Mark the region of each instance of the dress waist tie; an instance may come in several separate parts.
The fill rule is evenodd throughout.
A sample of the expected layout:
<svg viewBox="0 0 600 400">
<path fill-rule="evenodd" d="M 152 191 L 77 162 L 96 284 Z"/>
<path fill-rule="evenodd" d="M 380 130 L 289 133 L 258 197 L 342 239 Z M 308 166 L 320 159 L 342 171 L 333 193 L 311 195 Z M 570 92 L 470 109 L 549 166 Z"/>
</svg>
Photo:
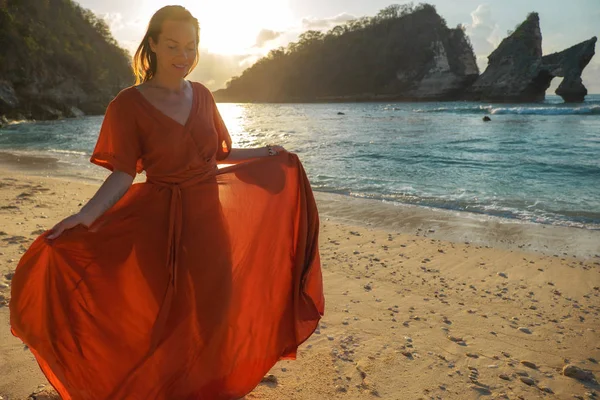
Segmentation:
<svg viewBox="0 0 600 400">
<path fill-rule="evenodd" d="M 147 183 L 170 189 L 171 194 L 170 198 L 168 232 L 167 253 L 166 267 L 169 275 L 169 282 L 155 322 L 152 331 L 150 346 L 150 354 L 156 349 L 165 331 L 168 316 L 169 316 L 177 286 L 178 256 L 181 240 L 183 217 L 182 190 L 204 181 L 208 179 L 207 175 L 199 175 L 182 182 L 176 183 L 168 183 L 156 181 L 149 179 Z"/>
</svg>

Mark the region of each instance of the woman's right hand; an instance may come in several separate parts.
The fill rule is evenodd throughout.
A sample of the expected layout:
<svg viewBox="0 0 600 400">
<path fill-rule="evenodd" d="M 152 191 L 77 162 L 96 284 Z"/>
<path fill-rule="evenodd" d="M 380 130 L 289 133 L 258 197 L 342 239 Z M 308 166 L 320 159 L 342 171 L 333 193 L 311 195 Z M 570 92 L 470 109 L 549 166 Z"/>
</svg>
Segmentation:
<svg viewBox="0 0 600 400">
<path fill-rule="evenodd" d="M 71 229 L 81 224 L 89 228 L 89 222 L 87 218 L 81 213 L 77 213 L 66 218 L 61 221 L 57 224 L 51 229 L 51 233 L 46 237 L 49 239 L 54 239 L 58 237 L 66 230 Z"/>
<path fill-rule="evenodd" d="M 66 230 L 71 229 L 80 224 L 88 227 L 107 210 L 113 206 L 127 191 L 133 182 L 134 177 L 122 171 L 116 170 L 111 173 L 92 198 L 78 213 L 66 218 L 54 226 L 47 238 L 54 239 L 61 235 Z"/>
</svg>

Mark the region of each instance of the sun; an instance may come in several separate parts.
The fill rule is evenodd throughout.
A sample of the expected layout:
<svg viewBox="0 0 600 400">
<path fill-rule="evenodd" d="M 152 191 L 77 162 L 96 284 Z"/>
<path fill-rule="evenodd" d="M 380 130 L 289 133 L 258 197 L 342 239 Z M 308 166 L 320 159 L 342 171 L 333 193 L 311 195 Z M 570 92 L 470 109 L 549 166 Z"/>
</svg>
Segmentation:
<svg viewBox="0 0 600 400">
<path fill-rule="evenodd" d="M 269 29 L 277 31 L 281 31 L 289 27 L 292 22 L 292 12 L 288 0 L 200 0 L 186 0 L 179 3 L 186 8 L 200 21 L 201 30 L 200 37 L 200 46 L 212 53 L 225 54 L 247 54 L 251 52 L 259 32 L 263 29 Z M 160 0 L 146 0 L 145 9 L 154 11 L 172 2 Z"/>
</svg>

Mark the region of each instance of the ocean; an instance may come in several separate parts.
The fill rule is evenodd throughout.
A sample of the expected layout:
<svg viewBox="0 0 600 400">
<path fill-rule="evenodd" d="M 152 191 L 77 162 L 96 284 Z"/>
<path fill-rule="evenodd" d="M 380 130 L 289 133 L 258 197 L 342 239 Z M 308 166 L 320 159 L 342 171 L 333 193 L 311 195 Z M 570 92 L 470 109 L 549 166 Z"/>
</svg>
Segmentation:
<svg viewBox="0 0 600 400">
<path fill-rule="evenodd" d="M 300 104 L 219 104 L 219 108 L 231 134 L 235 147 L 253 147 L 272 142 L 298 154 L 304 165 L 314 190 L 376 200 L 393 204 L 404 204 L 466 212 L 532 223 L 559 225 L 600 230 L 600 95 L 588 95 L 585 103 L 566 105 L 558 96 L 549 96 L 543 104 L 490 104 L 465 102 Z M 55 159 L 60 171 L 69 171 L 84 176 L 100 176 L 107 171 L 88 163 L 102 120 L 102 115 L 48 122 L 30 122 L 14 123 L 0 130 L 0 151 L 4 156 L 27 155 Z M 489 116 L 492 120 L 484 123 L 483 116 Z"/>
</svg>

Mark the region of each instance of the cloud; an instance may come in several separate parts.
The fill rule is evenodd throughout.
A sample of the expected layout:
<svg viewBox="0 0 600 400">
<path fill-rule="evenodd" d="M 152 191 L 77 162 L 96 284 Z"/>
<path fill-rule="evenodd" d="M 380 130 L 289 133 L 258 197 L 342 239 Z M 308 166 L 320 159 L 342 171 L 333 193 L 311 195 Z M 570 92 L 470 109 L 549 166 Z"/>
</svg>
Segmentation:
<svg viewBox="0 0 600 400">
<path fill-rule="evenodd" d="M 122 29 L 125 27 L 125 23 L 123 21 L 123 16 L 120 12 L 110 13 L 110 12 L 103 15 L 102 14 L 102 19 L 106 22 L 110 29 L 113 33 Z"/>
<path fill-rule="evenodd" d="M 263 47 L 266 43 L 275 39 L 282 35 L 282 32 L 276 32 L 272 30 L 264 29 L 262 29 L 257 36 L 255 47 Z"/>
<path fill-rule="evenodd" d="M 300 26 L 293 27 L 284 31 L 277 31 L 262 29 L 257 36 L 256 43 L 253 48 L 248 50 L 246 54 L 238 55 L 227 55 L 208 52 L 206 49 L 201 49 L 199 63 L 190 75 L 190 79 L 199 81 L 206 85 L 210 90 L 217 90 L 225 87 L 227 82 L 234 76 L 239 76 L 248 68 L 265 55 L 268 50 L 280 45 L 285 46 L 292 41 L 296 41 L 301 33 L 307 30 L 326 30 L 356 18 L 346 12 L 332 17 L 319 19 L 311 18 L 303 18 Z"/>
<path fill-rule="evenodd" d="M 487 57 L 500 43 L 502 39 L 499 26 L 493 18 L 490 6 L 486 4 L 480 4 L 471 14 L 471 24 L 465 24 L 466 32 L 470 38 L 474 48 L 480 70 L 484 70 L 487 65 Z"/>
<path fill-rule="evenodd" d="M 201 48 L 200 53 L 199 63 L 189 76 L 189 79 L 201 82 L 211 90 L 217 90 L 225 87 L 227 81 L 229 81 L 232 77 L 241 75 L 242 72 L 256 61 L 252 55 L 226 55 L 211 53 Z"/>
<path fill-rule="evenodd" d="M 302 26 L 304 29 L 315 30 L 323 30 L 332 28 L 337 25 L 343 24 L 351 20 L 356 19 L 356 17 L 350 14 L 344 12 L 333 17 L 317 19 L 318 18 L 310 18 L 310 17 L 302 19 Z"/>
</svg>

